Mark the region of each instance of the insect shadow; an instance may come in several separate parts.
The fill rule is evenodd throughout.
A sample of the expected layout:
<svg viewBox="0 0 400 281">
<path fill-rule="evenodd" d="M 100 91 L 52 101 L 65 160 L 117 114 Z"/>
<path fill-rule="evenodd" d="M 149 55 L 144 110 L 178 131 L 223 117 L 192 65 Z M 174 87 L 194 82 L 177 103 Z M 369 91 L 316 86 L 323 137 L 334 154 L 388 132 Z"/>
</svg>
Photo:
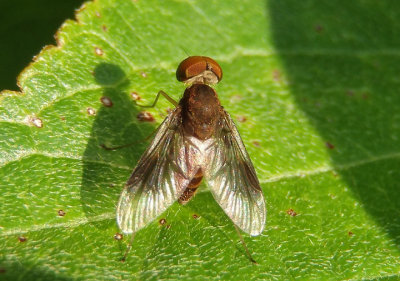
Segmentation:
<svg viewBox="0 0 400 281">
<path fill-rule="evenodd" d="M 95 113 L 90 136 L 83 157 L 83 172 L 80 196 L 83 209 L 89 221 L 96 221 L 102 216 L 113 218 L 120 193 L 126 181 L 147 145 L 144 140 L 154 129 L 154 125 L 137 121 L 138 108 L 130 97 L 128 89 L 130 82 L 122 69 L 118 65 L 102 63 L 95 67 L 93 72 L 96 83 L 102 87 L 92 108 L 99 108 Z M 134 142 L 134 145 L 114 151 L 106 151 L 100 145 L 114 146 Z M 110 226 L 93 222 L 92 225 L 98 228 L 102 225 Z M 115 224 L 115 220 L 110 220 L 109 224 Z"/>
<path fill-rule="evenodd" d="M 219 205 L 218 205 L 213 197 L 212 193 L 208 190 L 206 186 L 202 186 L 203 192 L 199 192 L 196 196 L 197 196 L 197 200 L 192 200 L 188 205 L 184 206 L 193 214 L 192 216 L 193 220 L 201 219 L 201 220 L 206 222 L 207 225 L 213 229 L 214 233 L 212 239 L 215 240 L 219 239 L 221 244 L 224 243 L 228 243 L 230 249 L 228 250 L 225 247 L 225 251 L 230 251 L 234 251 L 237 256 L 240 252 L 243 257 L 246 256 L 246 253 L 242 246 L 235 231 L 231 221 L 229 217 L 225 214 Z M 202 253 L 200 253 L 208 259 L 210 256 L 209 249 Z M 197 239 L 201 241 L 204 237 Z M 198 216 L 199 217 L 194 218 L 193 215 Z M 207 212 L 203 211 L 207 209 Z M 232 245 L 229 243 L 232 242 Z"/>
<path fill-rule="evenodd" d="M 231 221 L 212 196 L 205 183 L 202 183 L 199 188 L 200 190 L 189 203 L 183 206 L 179 205 L 172 206 L 172 210 L 168 209 L 169 217 L 175 217 L 174 221 L 167 219 L 167 224 L 171 223 L 171 228 L 164 226 L 159 227 L 160 230 L 152 246 L 147 252 L 146 257 L 142 261 L 142 271 L 139 279 L 147 280 L 156 269 L 160 273 L 160 279 L 171 277 L 170 269 L 171 263 L 177 263 L 184 258 L 193 257 L 193 260 L 187 262 L 191 263 L 188 267 L 195 271 L 202 268 L 213 268 L 215 271 L 222 270 L 224 265 L 217 265 L 214 263 L 215 259 L 223 259 L 228 256 L 233 258 L 235 257 L 243 261 L 246 256 L 246 253 L 241 245 Z M 166 263 L 164 255 L 160 255 L 160 252 L 168 253 L 170 257 Z M 180 209 L 179 215 L 175 214 L 176 208 Z M 192 217 L 195 214 L 199 216 L 196 218 Z M 202 261 L 200 266 L 198 259 Z M 133 247 L 143 247 L 143 245 Z M 174 274 L 180 274 L 175 271 Z"/>
<path fill-rule="evenodd" d="M 52 270 L 47 268 L 45 269 L 39 265 L 32 261 L 24 260 L 24 262 L 22 265 L 21 261 L 6 261 L 2 262 L 0 269 L 0 280 L 39 280 L 48 281 L 53 280 L 66 281 L 70 281 L 75 279 L 71 276 L 64 276 L 55 270 Z"/>
</svg>

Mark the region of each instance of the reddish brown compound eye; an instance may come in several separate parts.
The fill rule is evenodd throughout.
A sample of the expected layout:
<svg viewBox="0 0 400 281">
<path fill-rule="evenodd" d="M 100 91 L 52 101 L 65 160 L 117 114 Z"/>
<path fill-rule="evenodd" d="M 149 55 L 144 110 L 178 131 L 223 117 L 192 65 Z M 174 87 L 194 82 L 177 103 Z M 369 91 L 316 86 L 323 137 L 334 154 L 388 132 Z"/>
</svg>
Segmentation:
<svg viewBox="0 0 400 281">
<path fill-rule="evenodd" d="M 185 82 L 202 82 L 206 84 L 215 84 L 219 82 L 222 78 L 222 70 L 218 63 L 214 60 L 208 57 L 202 56 L 192 56 L 187 58 L 180 63 L 176 72 L 176 76 L 178 81 Z M 196 79 L 192 81 L 192 79 Z"/>
</svg>

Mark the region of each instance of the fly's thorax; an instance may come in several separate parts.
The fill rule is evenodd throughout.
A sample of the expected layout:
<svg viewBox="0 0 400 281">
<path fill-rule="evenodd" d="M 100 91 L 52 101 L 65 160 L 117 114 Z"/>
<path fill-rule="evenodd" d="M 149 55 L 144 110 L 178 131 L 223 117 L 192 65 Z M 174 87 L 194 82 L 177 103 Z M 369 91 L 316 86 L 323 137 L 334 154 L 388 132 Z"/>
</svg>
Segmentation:
<svg viewBox="0 0 400 281">
<path fill-rule="evenodd" d="M 201 140 L 209 139 L 214 133 L 217 126 L 219 125 L 221 116 L 222 110 L 218 97 L 214 89 L 207 85 L 203 84 L 194 84 L 186 89 L 183 97 L 180 102 L 182 107 L 182 120 L 184 129 L 187 134 L 195 137 Z"/>
</svg>

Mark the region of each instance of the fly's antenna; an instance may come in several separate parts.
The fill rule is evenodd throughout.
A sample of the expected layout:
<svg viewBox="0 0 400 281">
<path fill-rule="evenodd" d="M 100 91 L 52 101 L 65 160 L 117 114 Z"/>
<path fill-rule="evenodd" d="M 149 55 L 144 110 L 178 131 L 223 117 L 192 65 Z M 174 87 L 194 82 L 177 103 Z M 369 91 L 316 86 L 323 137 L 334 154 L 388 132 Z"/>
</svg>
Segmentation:
<svg viewBox="0 0 400 281">
<path fill-rule="evenodd" d="M 209 52 L 210 47 L 206 48 L 208 49 L 203 50 L 202 54 L 203 52 L 203 54 L 207 54 L 208 50 Z"/>
<path fill-rule="evenodd" d="M 186 55 L 188 57 L 190 57 L 191 56 L 187 49 L 185 48 L 181 45 L 179 45 L 179 46 Z"/>
</svg>

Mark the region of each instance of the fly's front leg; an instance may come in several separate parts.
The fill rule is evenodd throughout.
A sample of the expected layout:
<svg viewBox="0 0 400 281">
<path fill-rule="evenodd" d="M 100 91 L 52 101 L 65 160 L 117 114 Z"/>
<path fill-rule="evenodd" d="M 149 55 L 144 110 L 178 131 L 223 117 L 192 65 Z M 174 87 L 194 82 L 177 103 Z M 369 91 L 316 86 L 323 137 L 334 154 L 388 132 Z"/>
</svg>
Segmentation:
<svg viewBox="0 0 400 281">
<path fill-rule="evenodd" d="M 178 106 L 178 103 L 166 93 L 164 91 L 160 90 L 157 95 L 152 105 L 144 105 L 136 104 L 139 106 L 143 108 L 153 108 L 156 104 L 161 94 L 163 96 L 176 107 Z M 107 146 L 104 144 L 100 144 L 101 147 L 106 150 L 115 150 L 131 146 L 132 145 L 139 143 L 136 140 L 135 142 L 126 144 L 124 145 L 111 147 Z M 148 140 L 156 131 L 155 129 L 145 140 Z M 139 142 L 144 142 L 142 141 L 144 140 L 140 141 Z"/>
<path fill-rule="evenodd" d="M 139 106 L 143 108 L 153 108 L 156 104 L 161 94 L 163 96 L 171 103 L 176 107 L 178 106 L 178 103 L 166 93 L 164 91 L 160 90 L 157 95 L 152 105 L 142 105 L 136 104 Z"/>
</svg>

